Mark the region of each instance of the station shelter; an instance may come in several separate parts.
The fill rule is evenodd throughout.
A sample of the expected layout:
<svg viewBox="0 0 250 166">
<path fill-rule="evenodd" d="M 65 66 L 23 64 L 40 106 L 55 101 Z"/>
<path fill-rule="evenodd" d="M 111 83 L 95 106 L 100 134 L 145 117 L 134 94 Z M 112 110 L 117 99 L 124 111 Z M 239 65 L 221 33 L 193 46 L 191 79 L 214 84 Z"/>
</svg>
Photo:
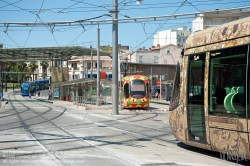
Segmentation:
<svg viewBox="0 0 250 166">
<path fill-rule="evenodd" d="M 67 67 L 52 67 L 51 82 L 51 84 L 50 84 L 53 95 L 52 94 L 53 99 L 58 99 L 62 100 L 71 101 L 74 97 L 90 95 L 95 95 L 96 91 L 96 78 L 85 78 L 74 80 L 68 81 L 69 74 L 68 69 Z"/>
<path fill-rule="evenodd" d="M 168 98 L 170 101 L 170 97 L 172 93 L 173 86 L 174 80 L 168 80 L 166 81 L 162 81 L 162 84 L 165 88 L 165 96 L 164 96 L 166 100 Z"/>
</svg>

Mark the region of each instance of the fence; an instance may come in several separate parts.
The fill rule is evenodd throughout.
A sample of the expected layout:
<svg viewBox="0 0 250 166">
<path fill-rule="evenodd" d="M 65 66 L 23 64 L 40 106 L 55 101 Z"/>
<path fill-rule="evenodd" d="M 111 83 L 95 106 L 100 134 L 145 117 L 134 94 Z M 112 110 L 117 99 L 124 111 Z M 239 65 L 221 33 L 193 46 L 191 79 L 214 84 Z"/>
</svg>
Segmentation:
<svg viewBox="0 0 250 166">
<path fill-rule="evenodd" d="M 77 107 L 80 106 L 87 107 L 88 105 L 92 107 L 92 105 L 96 105 L 97 103 L 97 97 L 96 95 L 92 95 L 88 94 L 85 96 L 74 96 L 72 97 L 72 101 L 74 105 L 77 105 Z M 108 97 L 106 96 L 102 97 L 101 95 L 99 98 L 99 106 L 110 104 L 112 102 L 110 102 Z"/>
</svg>

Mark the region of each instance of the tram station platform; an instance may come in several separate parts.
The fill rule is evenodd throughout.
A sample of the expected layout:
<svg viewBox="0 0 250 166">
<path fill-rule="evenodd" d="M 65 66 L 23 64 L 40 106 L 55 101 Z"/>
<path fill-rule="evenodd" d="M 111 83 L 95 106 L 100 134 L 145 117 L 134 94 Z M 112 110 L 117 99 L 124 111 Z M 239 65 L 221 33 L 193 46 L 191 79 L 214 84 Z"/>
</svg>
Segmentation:
<svg viewBox="0 0 250 166">
<path fill-rule="evenodd" d="M 57 99 L 49 100 L 48 99 L 47 91 L 46 90 L 42 92 L 39 97 L 36 95 L 37 96 L 33 96 L 30 98 L 44 102 L 50 103 L 54 105 L 70 107 L 76 108 L 78 107 L 82 107 L 83 109 L 90 110 L 97 110 L 112 109 L 112 103 L 109 98 L 105 101 L 106 102 L 99 105 L 99 106 L 94 103 L 87 103 L 87 105 L 84 105 L 84 106 L 80 104 L 78 106 L 75 102 L 62 100 Z M 169 101 L 163 100 L 152 100 L 149 102 L 154 103 L 169 105 Z M 3 98 L 3 100 L 0 100 L 1 107 L 2 106 L 4 106 L 7 100 Z"/>
<path fill-rule="evenodd" d="M 48 96 L 44 96 L 36 97 L 38 96 L 34 96 L 31 98 L 45 102 L 52 103 L 50 104 L 61 106 L 72 107 L 76 108 L 81 107 L 85 110 L 97 110 L 112 109 L 112 102 L 108 100 L 107 100 L 101 104 L 100 105 L 96 105 L 96 102 L 90 103 L 92 102 L 88 102 L 84 104 L 83 103 L 79 103 L 72 101 L 59 100 L 57 99 L 52 100 L 48 100 Z M 165 100 L 152 100 L 149 102 L 154 103 L 168 105 L 170 104 L 170 102 Z"/>
</svg>

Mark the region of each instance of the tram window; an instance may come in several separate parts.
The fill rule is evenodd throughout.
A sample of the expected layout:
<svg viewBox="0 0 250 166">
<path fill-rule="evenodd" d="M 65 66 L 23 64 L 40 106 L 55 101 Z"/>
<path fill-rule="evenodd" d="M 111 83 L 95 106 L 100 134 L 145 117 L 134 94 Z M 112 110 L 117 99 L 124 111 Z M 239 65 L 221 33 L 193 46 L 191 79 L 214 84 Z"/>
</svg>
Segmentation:
<svg viewBox="0 0 250 166">
<path fill-rule="evenodd" d="M 129 96 L 129 84 L 127 82 L 124 86 L 124 92 L 125 98 L 128 98 Z"/>
<path fill-rule="evenodd" d="M 249 104 L 250 100 L 249 102 L 250 98 L 250 87 L 249 89 L 250 85 L 250 75 L 249 77 L 250 69 L 250 62 L 248 65 L 248 70 L 247 74 L 248 72 L 247 76 L 248 74 L 247 79 L 247 86 L 248 84 L 247 88 L 248 87 L 246 92 L 248 97 L 246 98 L 248 98 L 247 103 L 248 108 L 247 106 L 248 109 L 248 115 L 247 113 L 248 117 L 249 120 L 250 116 L 250 109 Z"/>
<path fill-rule="evenodd" d="M 39 83 L 35 83 L 35 87 L 37 91 L 39 88 Z"/>
<path fill-rule="evenodd" d="M 146 95 L 145 85 L 143 80 L 133 80 L 132 82 L 131 80 L 130 86 L 131 84 L 130 91 L 130 95 L 136 97 L 134 96 L 141 97 L 145 97 Z"/>
<path fill-rule="evenodd" d="M 205 117 L 204 102 L 204 86 L 205 64 L 205 54 L 200 54 L 198 55 L 192 55 L 189 57 L 189 61 L 187 87 L 188 92 L 187 95 L 187 117 L 188 123 L 189 139 L 193 141 L 201 142 L 205 143 L 206 141 Z"/>
<path fill-rule="evenodd" d="M 246 76 L 245 72 L 246 70 L 246 62 L 247 46 L 232 48 L 214 52 L 211 52 L 210 64 L 209 87 L 209 113 L 215 115 L 221 116 L 236 117 L 241 117 L 246 118 L 246 88 L 245 84 Z"/>
<path fill-rule="evenodd" d="M 176 73 L 174 81 L 173 89 L 171 97 L 169 109 L 170 111 L 175 109 L 178 105 L 179 104 L 180 90 L 180 65 L 178 61 L 176 68 Z"/>
<path fill-rule="evenodd" d="M 40 83 L 40 90 L 44 90 L 45 88 L 45 83 Z"/>
<path fill-rule="evenodd" d="M 23 87 L 22 86 L 21 91 L 28 92 L 28 87 Z"/>
</svg>

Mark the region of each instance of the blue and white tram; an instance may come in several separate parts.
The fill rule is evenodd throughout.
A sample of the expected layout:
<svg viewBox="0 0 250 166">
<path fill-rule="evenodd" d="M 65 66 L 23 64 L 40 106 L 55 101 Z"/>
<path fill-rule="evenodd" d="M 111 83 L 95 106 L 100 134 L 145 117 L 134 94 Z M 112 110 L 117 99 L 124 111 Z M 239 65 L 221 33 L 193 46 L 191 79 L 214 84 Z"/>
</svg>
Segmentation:
<svg viewBox="0 0 250 166">
<path fill-rule="evenodd" d="M 22 83 L 21 86 L 21 96 L 28 96 L 29 94 L 29 87 L 30 85 L 27 81 L 26 83 Z"/>
<path fill-rule="evenodd" d="M 21 85 L 21 95 L 24 96 L 29 96 L 29 94 L 30 92 L 32 96 L 33 95 L 37 92 L 41 90 L 44 90 L 49 89 L 49 79 L 44 79 L 46 80 L 40 80 L 34 81 L 23 83 Z"/>
</svg>

